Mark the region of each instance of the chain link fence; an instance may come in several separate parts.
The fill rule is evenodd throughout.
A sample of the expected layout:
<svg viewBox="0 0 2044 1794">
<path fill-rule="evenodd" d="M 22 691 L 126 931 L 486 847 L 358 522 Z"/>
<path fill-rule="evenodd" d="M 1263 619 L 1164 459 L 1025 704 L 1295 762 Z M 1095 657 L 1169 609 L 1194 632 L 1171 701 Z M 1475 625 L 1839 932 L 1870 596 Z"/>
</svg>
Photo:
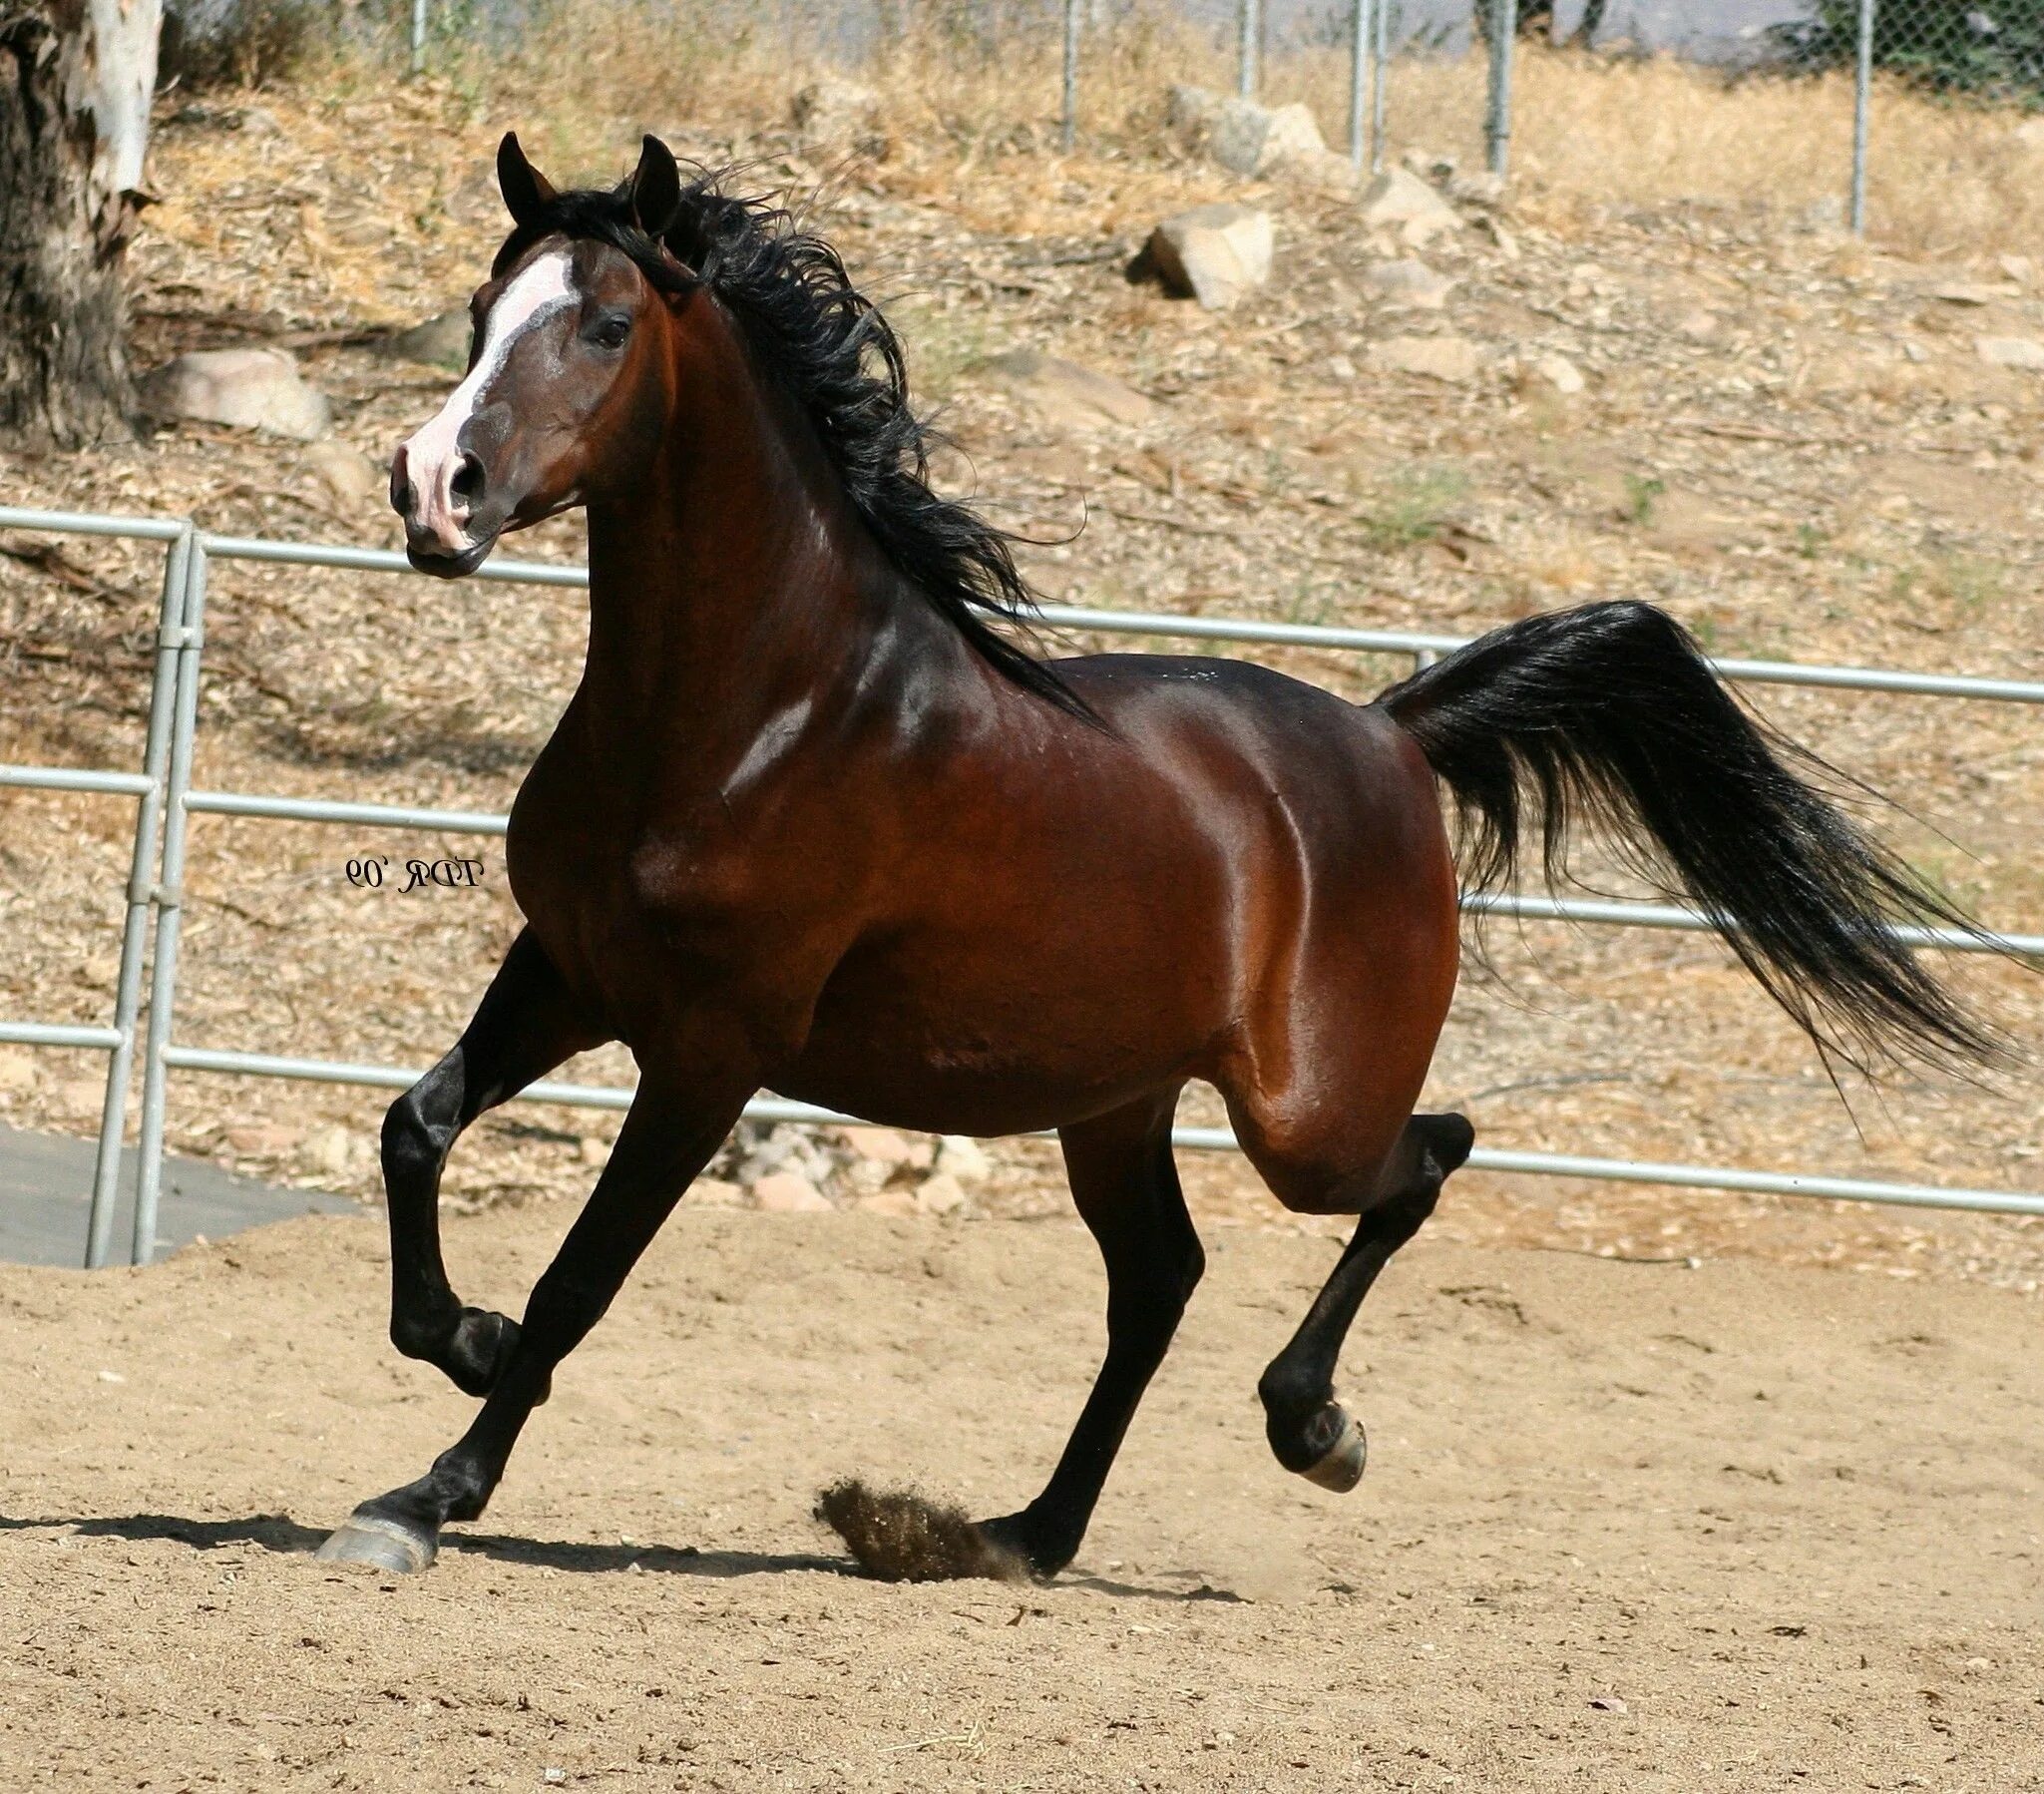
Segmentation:
<svg viewBox="0 0 2044 1794">
<path fill-rule="evenodd" d="M 1072 150 L 1120 140 L 1158 111 L 1171 84 L 1192 83 L 1272 105 L 1305 104 L 1329 148 L 1371 171 L 1412 152 L 1552 177 L 1590 193 L 1608 170 L 1621 203 L 1654 196 L 1757 201 L 1863 231 L 1869 222 L 1868 163 L 1894 159 L 1871 204 L 1931 212 L 1937 196 L 1919 191 L 1954 144 L 2011 136 L 2021 115 L 2044 112 L 2044 0 L 170 0 L 166 68 L 252 80 L 311 35 L 354 43 L 418 72 L 458 77 L 568 13 L 601 9 L 613 32 L 677 35 L 713 49 L 747 43 L 791 81 L 819 66 L 911 85 L 933 56 L 992 73 L 994 104 L 1034 118 L 1044 141 Z M 2028 166 L 2002 168 L 1974 205 L 1984 215 L 2033 176 Z M 1658 187 L 1639 177 L 1650 155 L 1667 165 Z M 921 66 L 899 53 L 916 44 Z"/>
</svg>

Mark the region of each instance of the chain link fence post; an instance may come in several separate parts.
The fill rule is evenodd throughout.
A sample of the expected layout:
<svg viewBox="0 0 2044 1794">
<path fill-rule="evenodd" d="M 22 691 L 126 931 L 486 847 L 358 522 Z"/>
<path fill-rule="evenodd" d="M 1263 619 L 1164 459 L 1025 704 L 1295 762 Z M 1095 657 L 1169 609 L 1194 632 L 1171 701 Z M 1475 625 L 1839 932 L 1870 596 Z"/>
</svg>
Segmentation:
<svg viewBox="0 0 2044 1794">
<path fill-rule="evenodd" d="M 1488 0 L 1489 42 L 1489 78 L 1485 130 L 1487 167 L 1492 174 L 1500 176 L 1506 174 L 1511 126 L 1511 78 L 1517 19 L 1517 0 Z"/>
<path fill-rule="evenodd" d="M 1075 147 L 1076 127 L 1076 93 L 1080 38 L 1080 0 L 1064 0 L 1063 25 L 1061 144 L 1064 152 L 1069 155 Z"/>
<path fill-rule="evenodd" d="M 1379 0 L 1354 0 L 1352 27 L 1352 55 L 1349 120 L 1349 154 L 1355 166 L 1361 170 L 1366 161 L 1366 121 L 1376 30 L 1375 17 Z"/>
<path fill-rule="evenodd" d="M 1385 152 L 1388 93 L 1387 89 L 1391 36 L 1390 15 L 1394 0 L 1376 0 L 1373 10 L 1372 105 L 1370 171 L 1373 175 L 1382 171 Z"/>
<path fill-rule="evenodd" d="M 1238 92 L 1243 99 L 1254 99 L 1260 84 L 1261 45 L 1263 22 L 1261 0 L 1239 0 Z"/>
<path fill-rule="evenodd" d="M 1853 133 L 1849 207 L 1849 228 L 1854 235 L 1863 235 L 1865 223 L 1865 193 L 1871 74 L 1876 0 L 1858 0 L 1855 54 Z"/>
</svg>

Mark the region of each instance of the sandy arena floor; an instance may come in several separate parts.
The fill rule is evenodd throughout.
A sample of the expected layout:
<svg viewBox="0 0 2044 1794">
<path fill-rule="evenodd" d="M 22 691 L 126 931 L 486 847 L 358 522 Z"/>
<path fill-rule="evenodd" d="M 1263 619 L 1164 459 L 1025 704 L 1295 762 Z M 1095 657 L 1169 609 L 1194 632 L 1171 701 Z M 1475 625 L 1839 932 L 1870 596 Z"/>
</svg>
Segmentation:
<svg viewBox="0 0 2044 1794">
<path fill-rule="evenodd" d="M 858 1471 L 1000 1512 L 1036 1488 L 1077 1409 L 1098 1348 L 1101 1277 L 1077 1223 L 683 1212 L 537 1416 L 494 1509 L 414 1581 L 328 1569 L 306 1555 L 356 1499 L 416 1473 L 462 1425 L 470 1404 L 383 1344 L 383 1235 L 374 1221 L 317 1216 L 187 1252 L 152 1272 L 0 1271 L 0 1781 L 9 1788 L 1361 1789 L 2044 1789 L 2044 1392 L 2034 1300 L 1974 1283 L 1708 1260 L 1699 1267 L 1419 1242 L 1387 1273 L 1350 1346 L 1345 1385 L 1373 1427 L 1373 1469 L 1354 1497 L 1328 1497 L 1282 1474 L 1266 1453 L 1252 1386 L 1332 1260 L 1328 1240 L 1242 1226 L 1209 1229 L 1211 1269 L 1073 1571 L 1048 1588 L 970 1582 L 894 1587 L 856 1577 L 808 1513 L 822 1483 Z M 553 1205 L 452 1220 L 449 1252 L 464 1293 L 515 1307 L 571 1211 Z"/>
</svg>

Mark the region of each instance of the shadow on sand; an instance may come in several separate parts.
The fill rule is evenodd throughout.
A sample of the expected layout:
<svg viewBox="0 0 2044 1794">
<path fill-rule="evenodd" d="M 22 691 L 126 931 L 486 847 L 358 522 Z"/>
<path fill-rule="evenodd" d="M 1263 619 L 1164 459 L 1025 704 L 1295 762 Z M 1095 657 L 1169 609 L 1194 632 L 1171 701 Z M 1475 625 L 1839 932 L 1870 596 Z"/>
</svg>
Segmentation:
<svg viewBox="0 0 2044 1794">
<path fill-rule="evenodd" d="M 816 1554 L 702 1550 L 692 1547 L 603 1545 L 451 1531 L 442 1534 L 441 1553 L 481 1557 L 498 1562 L 584 1574 L 641 1571 L 716 1579 L 807 1571 L 866 1580 L 866 1574 L 850 1559 Z M 0 1533 L 66 1532 L 75 1537 L 110 1538 L 135 1543 L 174 1543 L 202 1552 L 246 1546 L 278 1555 L 310 1555 L 326 1540 L 327 1530 L 308 1527 L 283 1515 L 261 1514 L 229 1519 L 204 1520 L 158 1514 L 122 1516 L 20 1518 L 0 1515 Z M 1238 1601 L 1243 1597 L 1186 1572 L 1159 1571 L 1159 1582 L 1144 1586 L 1074 1570 L 1060 1577 L 1055 1585 L 1117 1596 L 1173 1602 Z M 1180 1579 L 1195 1586 L 1170 1586 Z"/>
</svg>

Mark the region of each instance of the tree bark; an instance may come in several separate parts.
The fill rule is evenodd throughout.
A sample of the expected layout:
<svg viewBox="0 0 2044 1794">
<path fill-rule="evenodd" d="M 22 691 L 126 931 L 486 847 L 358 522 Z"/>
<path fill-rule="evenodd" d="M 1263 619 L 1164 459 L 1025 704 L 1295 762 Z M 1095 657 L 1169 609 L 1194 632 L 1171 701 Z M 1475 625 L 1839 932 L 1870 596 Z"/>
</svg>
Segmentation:
<svg viewBox="0 0 2044 1794">
<path fill-rule="evenodd" d="M 0 437 L 72 448 L 129 433 L 134 393 L 126 353 L 122 261 L 144 196 L 140 190 L 156 64 L 161 0 L 0 0 Z"/>
</svg>

